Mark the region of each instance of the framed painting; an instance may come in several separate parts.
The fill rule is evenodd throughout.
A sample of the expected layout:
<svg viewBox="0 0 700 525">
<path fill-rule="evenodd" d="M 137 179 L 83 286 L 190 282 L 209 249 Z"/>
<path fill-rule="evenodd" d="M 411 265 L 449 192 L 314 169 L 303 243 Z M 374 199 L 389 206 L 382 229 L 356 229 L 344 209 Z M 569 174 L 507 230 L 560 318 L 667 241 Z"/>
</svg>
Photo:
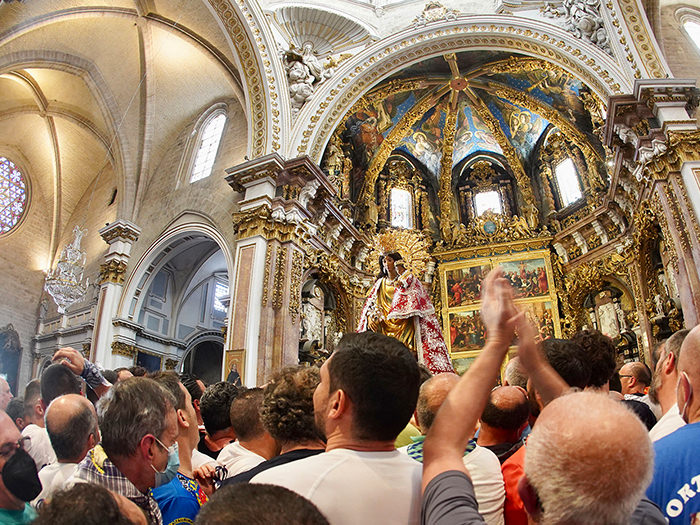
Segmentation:
<svg viewBox="0 0 700 525">
<path fill-rule="evenodd" d="M 245 349 L 235 349 L 226 351 L 225 360 L 224 380 L 237 385 L 240 386 L 244 378 L 245 362 Z"/>
<path fill-rule="evenodd" d="M 485 328 L 483 324 L 479 310 L 456 312 L 449 314 L 449 326 L 448 341 L 450 352 L 478 351 L 482 348 L 485 342 Z"/>
<path fill-rule="evenodd" d="M 516 305 L 524 311 L 526 316 L 533 324 L 536 328 L 538 332 L 537 340 L 540 341 L 559 336 L 559 321 L 558 312 L 553 309 L 552 301 L 533 301 L 531 302 L 522 302 Z"/>
<path fill-rule="evenodd" d="M 544 258 L 527 259 L 523 258 L 519 259 L 504 261 L 498 263 L 502 268 L 506 278 L 510 281 L 514 288 L 514 299 L 538 297 L 544 297 L 550 295 L 550 287 L 547 270 L 547 265 Z"/>
<path fill-rule="evenodd" d="M 447 304 L 449 308 L 453 308 L 478 303 L 481 299 L 481 283 L 492 267 L 487 261 L 485 263 L 472 266 L 465 266 L 448 269 L 444 272 L 444 277 L 442 282 L 444 291 L 443 296 L 447 298 Z"/>
</svg>

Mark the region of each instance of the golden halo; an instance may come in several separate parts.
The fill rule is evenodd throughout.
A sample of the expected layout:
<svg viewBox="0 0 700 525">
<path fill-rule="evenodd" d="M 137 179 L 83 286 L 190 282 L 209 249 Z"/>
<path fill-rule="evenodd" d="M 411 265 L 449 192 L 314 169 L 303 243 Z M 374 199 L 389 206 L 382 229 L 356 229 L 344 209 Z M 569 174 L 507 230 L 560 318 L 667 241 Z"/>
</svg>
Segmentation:
<svg viewBox="0 0 700 525">
<path fill-rule="evenodd" d="M 368 269 L 375 275 L 379 273 L 379 256 L 394 252 L 400 253 L 405 267 L 419 279 L 423 278 L 429 256 L 428 250 L 430 243 L 420 231 L 404 229 L 387 229 L 373 236 L 370 252 Z"/>
</svg>

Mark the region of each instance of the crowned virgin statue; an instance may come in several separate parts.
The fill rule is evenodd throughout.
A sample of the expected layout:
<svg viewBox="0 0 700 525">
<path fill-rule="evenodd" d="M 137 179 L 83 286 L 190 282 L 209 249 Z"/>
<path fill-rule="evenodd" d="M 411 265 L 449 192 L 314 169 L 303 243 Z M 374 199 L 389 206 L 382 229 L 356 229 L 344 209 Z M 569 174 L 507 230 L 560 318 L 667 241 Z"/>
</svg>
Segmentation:
<svg viewBox="0 0 700 525">
<path fill-rule="evenodd" d="M 361 332 L 369 330 L 391 336 L 403 342 L 414 354 L 419 362 L 425 365 L 433 374 L 454 371 L 433 305 L 426 290 L 418 278 L 406 269 L 401 254 L 397 252 L 390 252 L 379 257 L 380 275 L 371 290 L 364 306 L 357 331 Z"/>
</svg>

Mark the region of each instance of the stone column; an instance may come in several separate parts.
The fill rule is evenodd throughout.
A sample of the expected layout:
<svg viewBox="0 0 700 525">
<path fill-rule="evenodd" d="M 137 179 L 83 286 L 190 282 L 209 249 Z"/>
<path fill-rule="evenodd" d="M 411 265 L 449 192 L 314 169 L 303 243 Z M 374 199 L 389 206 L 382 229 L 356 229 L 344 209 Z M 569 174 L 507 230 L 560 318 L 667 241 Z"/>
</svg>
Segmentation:
<svg viewBox="0 0 700 525">
<path fill-rule="evenodd" d="M 111 345 L 114 333 L 112 321 L 114 319 L 123 288 L 124 278 L 133 243 L 137 240 L 141 231 L 139 227 L 128 221 L 119 219 L 103 228 L 98 232 L 109 246 L 104 262 L 100 267 L 100 287 L 98 303 L 95 318 L 95 325 L 90 354 L 90 359 L 99 365 L 109 369 L 115 364 L 112 358 Z M 122 366 L 127 363 L 118 363 Z"/>
</svg>

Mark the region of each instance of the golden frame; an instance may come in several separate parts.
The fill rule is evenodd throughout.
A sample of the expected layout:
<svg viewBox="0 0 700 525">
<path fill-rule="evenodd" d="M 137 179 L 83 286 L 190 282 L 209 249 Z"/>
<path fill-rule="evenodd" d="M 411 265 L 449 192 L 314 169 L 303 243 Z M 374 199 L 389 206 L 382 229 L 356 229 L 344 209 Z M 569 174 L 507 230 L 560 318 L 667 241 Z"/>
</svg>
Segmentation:
<svg viewBox="0 0 700 525">
<path fill-rule="evenodd" d="M 530 309 L 549 311 L 551 318 L 547 324 L 551 326 L 552 337 L 561 337 L 561 328 L 558 310 L 558 299 L 555 288 L 551 259 L 551 252 L 545 249 L 519 252 L 506 255 L 499 255 L 480 257 L 442 263 L 439 270 L 442 304 L 442 327 L 448 349 L 456 367 L 459 362 L 472 359 L 479 355 L 481 348 L 453 351 L 451 319 L 457 317 L 466 318 L 478 315 L 481 305 L 480 298 L 455 304 L 455 295 L 448 294 L 448 277 L 456 275 L 475 275 L 474 268 L 482 267 L 482 276 L 483 270 L 505 265 L 506 269 L 514 263 L 520 263 L 519 266 L 529 272 L 544 265 L 547 288 L 546 292 L 535 291 L 534 295 L 516 298 L 515 303 L 524 309 L 531 305 Z M 542 319 L 548 320 L 544 315 Z"/>
<path fill-rule="evenodd" d="M 232 365 L 235 364 L 243 384 L 245 379 L 244 375 L 245 371 L 245 361 L 246 353 L 245 349 L 234 349 L 225 351 L 225 367 L 222 380 L 226 381 Z"/>
</svg>

